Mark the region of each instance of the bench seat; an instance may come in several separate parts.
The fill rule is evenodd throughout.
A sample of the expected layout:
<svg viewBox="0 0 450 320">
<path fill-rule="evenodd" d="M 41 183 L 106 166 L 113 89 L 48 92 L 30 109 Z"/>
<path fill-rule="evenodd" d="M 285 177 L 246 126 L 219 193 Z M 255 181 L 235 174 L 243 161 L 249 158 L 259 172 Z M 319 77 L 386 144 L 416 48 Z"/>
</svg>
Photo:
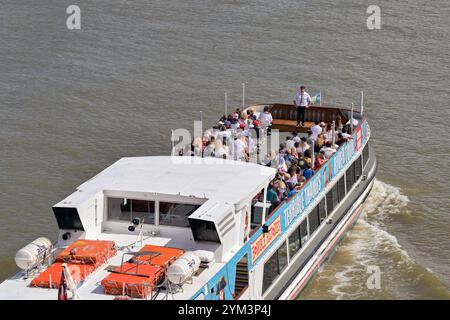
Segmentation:
<svg viewBox="0 0 450 320">
<path fill-rule="evenodd" d="M 297 110 L 294 105 L 284 104 L 272 104 L 269 109 L 273 117 L 272 126 L 273 129 L 277 129 L 283 132 L 298 132 L 307 133 L 314 124 L 315 121 L 319 122 L 330 123 L 334 120 L 336 120 L 339 115 L 344 123 L 348 121 L 341 108 L 333 107 L 325 107 L 313 105 L 306 109 L 305 114 L 306 120 L 303 127 L 296 127 L 297 121 L 296 123 Z"/>
<path fill-rule="evenodd" d="M 288 132 L 300 132 L 307 133 L 311 128 L 314 124 L 313 122 L 305 122 L 303 126 L 304 127 L 296 127 L 297 121 L 293 120 L 288 120 L 274 119 L 272 122 L 272 129 L 277 129 L 281 131 Z"/>
</svg>

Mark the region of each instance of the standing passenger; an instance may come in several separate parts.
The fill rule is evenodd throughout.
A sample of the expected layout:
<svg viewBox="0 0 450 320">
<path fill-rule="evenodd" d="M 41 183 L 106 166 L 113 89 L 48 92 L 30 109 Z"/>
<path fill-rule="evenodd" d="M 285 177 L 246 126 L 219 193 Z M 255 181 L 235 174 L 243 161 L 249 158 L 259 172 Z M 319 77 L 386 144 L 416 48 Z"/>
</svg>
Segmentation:
<svg viewBox="0 0 450 320">
<path fill-rule="evenodd" d="M 295 97 L 294 98 L 294 103 L 297 109 L 297 123 L 296 127 L 301 127 L 305 124 L 305 120 L 306 108 L 309 108 L 311 102 L 311 98 L 309 94 L 305 91 L 305 86 L 300 86 L 300 91 L 296 93 Z"/>
</svg>

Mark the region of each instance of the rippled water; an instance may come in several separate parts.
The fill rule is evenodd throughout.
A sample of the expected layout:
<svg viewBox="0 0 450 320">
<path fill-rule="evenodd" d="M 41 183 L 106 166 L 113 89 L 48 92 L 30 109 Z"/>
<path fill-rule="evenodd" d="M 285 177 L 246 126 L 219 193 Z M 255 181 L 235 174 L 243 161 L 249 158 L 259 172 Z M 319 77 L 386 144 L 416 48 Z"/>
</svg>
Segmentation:
<svg viewBox="0 0 450 320">
<path fill-rule="evenodd" d="M 191 129 L 201 109 L 206 122 L 212 123 L 223 110 L 223 91 L 227 90 L 230 103 L 240 104 L 240 84 L 246 81 L 248 102 L 289 102 L 299 82 L 306 84 L 311 93 L 321 90 L 325 104 L 347 105 L 358 100 L 359 90 L 365 90 L 367 112 L 379 161 L 378 182 L 368 201 L 364 216 L 300 298 L 447 298 L 450 284 L 449 173 L 450 134 L 448 130 L 450 74 L 448 0 L 422 1 L 376 1 L 382 11 L 382 30 L 370 31 L 366 28 L 366 9 L 374 1 L 326 0 L 170 0 L 119 0 L 75 1 L 82 10 L 82 31 L 67 31 L 65 24 L 67 4 L 57 0 L 23 1 L 3 0 L 0 7 L 0 197 L 2 222 L 0 226 L 0 280 L 15 271 L 13 257 L 17 249 L 40 235 L 56 238 L 56 226 L 50 207 L 73 191 L 75 187 L 122 156 L 168 154 L 170 130 L 181 126 Z M 381 290 L 367 290 L 368 264 L 380 266 Z"/>
</svg>

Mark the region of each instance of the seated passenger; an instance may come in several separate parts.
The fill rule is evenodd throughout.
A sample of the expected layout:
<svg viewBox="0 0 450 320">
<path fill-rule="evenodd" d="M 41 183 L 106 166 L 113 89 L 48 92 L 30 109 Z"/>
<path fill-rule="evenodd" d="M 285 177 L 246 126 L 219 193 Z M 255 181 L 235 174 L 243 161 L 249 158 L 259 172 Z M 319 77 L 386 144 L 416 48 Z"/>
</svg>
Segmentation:
<svg viewBox="0 0 450 320">
<path fill-rule="evenodd" d="M 311 138 L 315 140 L 316 140 L 320 133 L 321 135 L 322 131 L 322 127 L 320 125 L 319 121 L 315 121 L 315 123 L 311 128 L 312 136 Z"/>
<path fill-rule="evenodd" d="M 308 163 L 307 166 L 306 170 L 304 171 L 303 175 L 305 178 L 307 180 L 313 176 L 313 171 L 311 166 L 312 165 Z"/>
<path fill-rule="evenodd" d="M 347 140 L 352 139 L 352 135 L 348 133 L 348 129 L 350 128 L 344 127 L 342 130 L 342 134 L 343 138 L 347 141 Z"/>
<path fill-rule="evenodd" d="M 294 145 L 295 143 L 294 139 L 293 141 L 291 136 L 287 136 L 289 137 L 286 137 L 286 147 L 287 149 L 291 149 Z"/>
<path fill-rule="evenodd" d="M 287 183 L 287 185 L 288 189 L 287 187 L 286 197 L 287 199 L 291 198 L 294 194 L 295 195 L 297 190 L 295 188 L 295 184 L 289 183 Z"/>
<path fill-rule="evenodd" d="M 325 136 L 324 134 L 320 134 L 317 139 L 315 144 L 314 145 L 314 152 L 319 152 L 321 148 L 322 148 L 325 143 Z"/>
<path fill-rule="evenodd" d="M 327 124 L 325 135 L 325 140 L 328 141 L 332 141 L 333 132 L 332 128 L 332 124 L 328 123 L 330 124 Z"/>
<path fill-rule="evenodd" d="M 319 152 L 316 157 L 315 159 L 315 163 L 314 170 L 316 170 L 320 168 L 326 161 L 324 154 L 321 152 Z"/>
<path fill-rule="evenodd" d="M 268 189 L 266 201 L 267 201 L 271 203 L 271 206 L 269 212 L 270 212 L 280 204 L 280 200 L 274 187 L 273 183 L 271 182 Z"/>
<path fill-rule="evenodd" d="M 332 145 L 330 141 L 326 142 L 324 147 L 320 150 L 325 156 L 327 159 L 331 158 L 331 157 L 336 151 L 336 150 Z"/>
<path fill-rule="evenodd" d="M 305 157 L 303 157 L 307 164 L 313 165 L 312 164 L 312 153 L 311 149 L 309 149 L 305 151 L 304 156 Z"/>
<path fill-rule="evenodd" d="M 307 144 L 307 139 L 304 137 L 302 137 L 300 142 L 300 146 L 297 149 L 297 153 L 304 155 L 305 151 L 309 149 L 310 149 L 310 147 L 308 143 Z"/>
<path fill-rule="evenodd" d="M 271 135 L 271 130 L 273 118 L 270 112 L 269 111 L 269 106 L 265 106 L 264 109 L 264 111 L 259 115 L 259 119 L 261 123 L 262 128 L 265 128 L 267 131 L 267 135 Z"/>
</svg>

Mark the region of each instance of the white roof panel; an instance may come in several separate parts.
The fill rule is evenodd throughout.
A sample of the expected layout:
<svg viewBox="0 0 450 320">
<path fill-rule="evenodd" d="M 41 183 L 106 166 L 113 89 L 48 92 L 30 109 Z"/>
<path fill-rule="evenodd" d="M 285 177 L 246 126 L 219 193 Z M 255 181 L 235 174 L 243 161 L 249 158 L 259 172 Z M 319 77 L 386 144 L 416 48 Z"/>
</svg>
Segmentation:
<svg viewBox="0 0 450 320">
<path fill-rule="evenodd" d="M 172 195 L 191 196 L 198 198 L 204 198 L 218 202 L 236 204 L 259 191 L 273 179 L 276 173 L 275 169 L 255 164 L 236 161 L 213 158 L 185 157 L 157 156 L 155 157 L 129 157 L 121 159 L 78 187 L 76 192 L 58 204 L 58 206 L 76 206 L 102 190 L 133 192 L 143 192 Z"/>
</svg>

